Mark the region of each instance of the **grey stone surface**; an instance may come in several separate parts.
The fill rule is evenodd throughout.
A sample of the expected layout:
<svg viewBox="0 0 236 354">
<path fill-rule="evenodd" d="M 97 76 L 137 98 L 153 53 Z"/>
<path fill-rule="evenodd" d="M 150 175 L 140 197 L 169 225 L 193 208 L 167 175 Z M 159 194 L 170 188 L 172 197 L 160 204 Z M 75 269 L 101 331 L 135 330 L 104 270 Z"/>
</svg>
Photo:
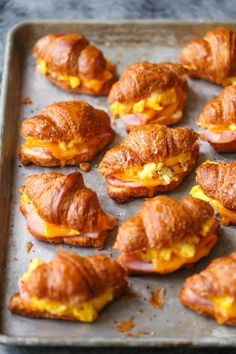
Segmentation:
<svg viewBox="0 0 236 354">
<path fill-rule="evenodd" d="M 236 0 L 149 0 L 56 0 L 0 0 L 0 77 L 2 73 L 3 58 L 6 34 L 11 27 L 17 23 L 26 20 L 41 18 L 57 18 L 74 19 L 87 18 L 110 19 L 137 18 L 161 18 L 180 19 L 184 20 L 189 19 L 210 19 L 219 20 L 236 18 Z M 40 354 L 45 351 L 48 354 L 73 354 L 77 353 L 90 354 L 106 354 L 110 353 L 117 354 L 125 353 L 129 350 L 130 353 L 139 354 L 149 354 L 160 353 L 177 354 L 212 353 L 216 354 L 224 352 L 228 354 L 232 354 L 236 352 L 234 349 L 199 349 L 193 350 L 185 348 L 172 349 L 121 349 L 109 348 L 105 349 L 53 348 L 21 348 L 0 346 L 0 354 Z"/>
</svg>

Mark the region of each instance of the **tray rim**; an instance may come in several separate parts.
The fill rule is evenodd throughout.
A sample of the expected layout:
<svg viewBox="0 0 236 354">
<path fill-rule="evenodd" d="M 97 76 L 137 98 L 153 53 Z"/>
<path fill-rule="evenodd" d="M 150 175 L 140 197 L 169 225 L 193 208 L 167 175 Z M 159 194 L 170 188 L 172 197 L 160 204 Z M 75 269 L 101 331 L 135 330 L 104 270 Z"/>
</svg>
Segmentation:
<svg viewBox="0 0 236 354">
<path fill-rule="evenodd" d="M 197 347 L 201 348 L 206 347 L 236 347 L 236 337 L 228 338 L 216 338 L 202 337 L 200 340 L 181 337 L 157 337 L 149 338 L 141 337 L 134 340 L 127 338 L 117 338 L 108 340 L 103 338 L 97 337 L 86 340 L 75 338 L 60 338 L 56 337 L 46 338 L 33 337 L 11 336 L 0 333 L 0 344 L 6 345 L 29 346 L 64 346 L 68 347 L 72 346 L 81 347 L 154 347 Z M 117 25 L 121 24 L 142 25 L 163 25 L 167 24 L 175 26 L 188 25 L 203 25 L 203 24 L 215 26 L 216 25 L 236 25 L 236 20 L 209 20 L 201 19 L 193 20 L 189 19 L 187 20 L 165 19 L 160 18 L 154 19 L 119 19 L 115 20 L 97 19 L 59 19 L 38 19 L 22 21 L 11 27 L 7 34 L 6 39 L 1 89 L 0 110 L 0 177 L 2 174 L 2 165 L 3 147 L 2 140 L 4 132 L 4 127 L 7 120 L 5 115 L 9 83 L 7 79 L 10 66 L 10 61 L 14 48 L 13 44 L 16 33 L 27 26 L 35 26 L 43 24 L 70 24 L 74 25 L 78 24 L 87 25 L 91 24 L 104 25 Z"/>
</svg>

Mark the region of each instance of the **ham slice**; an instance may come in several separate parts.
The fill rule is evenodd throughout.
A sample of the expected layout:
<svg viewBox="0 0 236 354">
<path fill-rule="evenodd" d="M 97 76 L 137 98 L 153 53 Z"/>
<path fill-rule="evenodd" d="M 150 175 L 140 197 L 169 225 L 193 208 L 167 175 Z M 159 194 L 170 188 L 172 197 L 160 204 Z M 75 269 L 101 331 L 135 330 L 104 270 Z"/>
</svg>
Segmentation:
<svg viewBox="0 0 236 354">
<path fill-rule="evenodd" d="M 24 205 L 25 214 L 27 225 L 28 228 L 31 233 L 37 237 L 43 238 L 42 237 L 46 238 L 44 231 L 44 227 L 45 223 L 44 221 L 37 212 L 35 208 L 30 204 L 25 202 Z M 95 239 L 99 237 L 99 232 L 90 232 L 80 233 L 78 230 L 78 237 L 86 237 Z M 60 237 L 76 237 L 76 235 L 68 235 L 65 234 L 61 235 L 55 236 L 55 238 Z M 49 239 L 51 238 L 52 239 L 54 237 L 49 237 Z"/>
<path fill-rule="evenodd" d="M 202 132 L 201 132 L 200 136 L 202 139 L 212 143 L 227 143 L 231 142 L 236 141 L 236 131 L 233 131 L 227 130 L 220 133 L 216 133 L 210 130 L 206 130 Z"/>
<path fill-rule="evenodd" d="M 108 176 L 106 179 L 108 183 L 114 186 L 123 187 L 125 186 L 133 188 L 139 187 L 143 187 L 143 185 L 141 183 L 129 181 L 123 181 L 121 180 L 117 177 L 113 175 L 114 176 L 110 175 L 112 176 Z"/>
<path fill-rule="evenodd" d="M 125 124 L 128 125 L 140 125 L 145 124 L 148 120 L 149 119 L 146 115 L 139 113 L 133 113 L 135 114 L 130 114 L 124 115 L 121 117 Z"/>
<path fill-rule="evenodd" d="M 136 272 L 140 274 L 146 274 L 153 273 L 154 271 L 152 263 L 146 262 L 145 261 L 134 257 L 135 256 L 127 255 L 123 255 L 120 259 L 120 263 L 127 269 L 132 272 Z"/>
</svg>

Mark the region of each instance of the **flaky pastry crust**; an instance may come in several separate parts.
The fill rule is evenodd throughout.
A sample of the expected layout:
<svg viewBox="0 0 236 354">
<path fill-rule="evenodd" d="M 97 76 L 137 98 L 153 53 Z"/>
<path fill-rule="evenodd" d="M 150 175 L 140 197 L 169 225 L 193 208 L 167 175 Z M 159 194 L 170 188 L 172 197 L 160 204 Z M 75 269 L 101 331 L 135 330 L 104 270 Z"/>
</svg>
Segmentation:
<svg viewBox="0 0 236 354">
<path fill-rule="evenodd" d="M 216 151 L 221 152 L 235 152 L 236 150 L 236 86 L 230 85 L 223 90 L 220 95 L 209 102 L 205 107 L 203 111 L 198 118 L 197 122 L 201 126 L 208 129 L 208 131 L 204 131 L 200 135 L 202 139 L 207 141 L 213 146 Z M 234 130 L 230 130 L 230 128 L 233 124 Z"/>
<path fill-rule="evenodd" d="M 90 161 L 96 154 L 104 149 L 112 140 L 115 134 L 110 125 L 110 121 L 109 117 L 105 111 L 94 108 L 84 101 L 66 101 L 52 104 L 47 107 L 39 114 L 23 121 L 21 129 L 21 136 L 25 138 L 33 138 L 40 141 L 42 147 L 34 148 L 30 148 L 25 144 L 21 145 L 19 156 L 23 164 L 27 165 L 31 163 L 42 166 L 60 166 L 62 161 L 54 156 L 52 152 L 44 147 L 47 143 L 61 143 L 59 142 L 69 143 L 74 141 L 87 146 L 81 148 L 76 155 L 63 161 L 63 165 L 77 165 L 83 162 Z"/>
<path fill-rule="evenodd" d="M 213 260 L 207 268 L 201 272 L 190 277 L 186 280 L 180 292 L 180 302 L 200 314 L 217 318 L 219 322 L 232 325 L 236 325 L 236 315 L 224 319 L 218 308 L 213 305 L 214 298 L 225 297 L 236 297 L 236 251 L 230 255 Z"/>
<path fill-rule="evenodd" d="M 186 175 L 188 175 L 194 166 L 198 152 L 198 147 L 197 142 L 198 134 L 192 130 L 187 128 L 180 128 L 172 129 L 163 125 L 153 124 L 149 124 L 139 127 L 133 128 L 121 144 L 107 151 L 99 166 L 99 172 L 107 179 L 107 189 L 108 195 L 118 203 L 124 202 L 131 197 L 152 196 L 158 192 L 168 191 L 178 186 Z M 160 184 L 153 187 L 142 186 L 132 187 L 124 185 L 118 186 L 109 183 L 109 178 L 120 172 L 125 170 L 130 167 L 138 165 L 142 166 L 145 164 L 154 162 L 155 163 L 162 161 L 166 158 L 178 155 L 182 153 L 191 153 L 191 158 L 188 162 L 188 166 L 186 171 L 181 173 L 179 179 L 168 184 Z"/>
<path fill-rule="evenodd" d="M 47 311 L 41 311 L 32 306 L 29 300 L 33 297 L 41 300 L 45 299 L 53 301 L 58 301 L 67 304 L 89 301 L 104 293 L 105 289 L 112 288 L 112 300 L 120 296 L 125 290 L 127 286 L 127 280 L 123 268 L 115 261 L 105 255 L 96 255 L 83 257 L 75 253 L 63 250 L 59 250 L 56 256 L 48 263 L 44 263 L 40 265 L 31 273 L 27 279 L 21 279 L 19 283 L 19 293 L 14 294 L 10 300 L 8 307 L 10 311 L 19 315 L 30 317 L 40 317 L 70 320 L 79 320 L 72 315 L 61 316 Z"/>
<path fill-rule="evenodd" d="M 153 268 L 152 265 L 145 267 L 145 263 L 138 268 L 132 267 L 132 263 L 137 264 L 136 261 L 143 261 L 139 253 L 148 249 L 157 249 L 169 248 L 179 242 L 183 242 L 191 236 L 201 234 L 202 226 L 214 216 L 214 209 L 206 202 L 190 197 L 176 200 L 167 196 L 158 196 L 145 201 L 137 215 L 130 218 L 121 225 L 118 231 L 116 242 L 114 247 L 121 252 L 120 261 L 130 274 L 149 273 L 159 272 Z M 216 221 L 212 223 L 211 232 L 218 226 Z M 210 245 L 208 253 L 217 240 L 215 238 L 213 244 Z M 199 257 L 196 261 L 203 257 Z M 187 258 L 185 263 L 188 263 Z"/>
<path fill-rule="evenodd" d="M 189 70 L 189 76 L 200 78 L 219 84 L 227 85 L 231 83 L 227 79 L 236 75 L 236 33 L 232 30 L 226 27 L 220 27 L 208 31 L 204 37 L 195 39 L 184 48 L 180 55 L 180 59 L 183 65 L 185 65 Z"/>
<path fill-rule="evenodd" d="M 101 50 L 90 44 L 86 38 L 79 34 L 50 34 L 39 39 L 34 46 L 33 53 L 37 58 L 39 60 L 43 60 L 47 67 L 46 77 L 56 85 L 65 90 L 76 93 L 81 93 L 93 95 L 107 95 L 115 79 L 116 70 L 116 66 L 110 63 L 108 63 Z M 104 81 L 99 90 L 94 90 L 94 88 L 86 86 L 83 79 L 96 80 L 103 80 L 103 75 L 106 70 L 110 73 L 110 78 Z M 56 73 L 63 76 L 69 76 L 82 78 L 79 86 L 75 88 L 71 87 L 67 81 L 60 80 L 57 76 L 51 75 L 51 73 Z"/>
<path fill-rule="evenodd" d="M 65 243 L 83 247 L 90 247 L 103 248 L 107 237 L 108 231 L 114 228 L 117 222 L 114 217 L 104 212 L 101 207 L 96 193 L 85 186 L 82 175 L 77 171 L 66 176 L 61 173 L 49 173 L 34 175 L 27 177 L 24 184 L 20 189 L 21 196 L 26 196 L 27 200 L 21 198 L 20 208 L 23 215 L 25 216 L 29 232 L 35 237 L 43 241 L 54 243 Z M 78 231 L 78 234 L 59 235 L 54 237 L 46 237 L 44 229 L 44 223 L 65 227 L 70 230 Z"/>
<path fill-rule="evenodd" d="M 208 162 L 204 163 L 199 167 L 197 168 L 196 177 L 197 182 L 201 188 L 205 195 L 220 202 L 224 207 L 234 211 L 236 211 L 236 162 L 224 162 L 212 163 Z"/>
</svg>

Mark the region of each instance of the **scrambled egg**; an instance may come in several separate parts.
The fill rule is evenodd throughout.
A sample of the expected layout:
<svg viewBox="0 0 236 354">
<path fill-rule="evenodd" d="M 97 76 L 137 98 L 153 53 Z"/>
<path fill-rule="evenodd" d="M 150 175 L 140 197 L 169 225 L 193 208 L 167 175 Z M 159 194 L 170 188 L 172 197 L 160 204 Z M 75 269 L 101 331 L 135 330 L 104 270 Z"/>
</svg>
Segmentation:
<svg viewBox="0 0 236 354">
<path fill-rule="evenodd" d="M 236 317 L 236 298 L 232 296 L 228 296 L 226 295 L 224 296 L 219 296 L 213 297 L 213 303 L 214 311 L 217 321 L 221 324 L 225 323 L 228 319 Z"/>
<path fill-rule="evenodd" d="M 88 301 L 79 302 L 75 303 L 66 303 L 58 301 L 51 300 L 46 298 L 39 299 L 35 296 L 30 299 L 30 304 L 35 310 L 44 312 L 46 311 L 52 314 L 60 317 L 67 316 L 72 316 L 81 321 L 86 322 L 91 322 L 95 320 L 98 316 L 99 311 L 103 309 L 105 305 L 112 301 L 113 297 L 113 288 L 108 288 L 104 293 Z M 40 265 L 46 263 L 40 259 L 34 259 L 30 264 L 28 272 L 23 275 L 22 279 L 26 281 L 31 273 Z"/>
<path fill-rule="evenodd" d="M 111 79 L 113 75 L 109 70 L 105 70 L 100 80 L 94 79 L 89 79 L 76 76 L 61 75 L 60 73 L 49 71 L 46 64 L 43 60 L 39 59 L 38 61 L 41 71 L 44 75 L 48 74 L 54 78 L 58 79 L 58 80 L 67 82 L 70 86 L 70 87 L 74 89 L 78 87 L 83 83 L 87 88 L 92 89 L 96 92 L 100 90 L 104 83 L 105 82 Z"/>
<path fill-rule="evenodd" d="M 171 247 L 157 248 L 149 248 L 141 252 L 141 258 L 148 262 L 152 262 L 154 269 L 159 272 L 164 274 L 165 273 L 171 272 L 177 269 L 187 262 L 194 262 L 198 260 L 201 255 L 203 256 L 207 254 L 206 250 L 208 249 L 207 243 L 200 240 L 200 237 L 193 235 L 181 241 L 174 243 Z M 202 227 L 201 234 L 203 236 L 201 239 L 205 239 L 215 221 L 214 218 L 210 218 Z"/>
<path fill-rule="evenodd" d="M 134 113 L 142 113 L 146 110 L 151 109 L 157 111 L 161 111 L 165 106 L 174 104 L 178 99 L 177 94 L 175 88 L 172 88 L 162 93 L 153 92 L 150 96 L 135 103 L 131 103 L 127 102 L 123 103 L 116 101 L 110 106 L 110 109 L 114 117 L 118 117 L 123 114 Z"/>
<path fill-rule="evenodd" d="M 58 225 L 46 222 L 47 221 L 43 221 L 43 230 L 44 234 L 43 236 L 47 238 L 51 238 L 67 236 L 80 235 L 80 232 L 77 230 L 71 229 L 62 225 Z M 32 202 L 25 193 L 21 195 L 21 201 L 30 204 L 35 210 L 35 208 Z"/>
<path fill-rule="evenodd" d="M 121 179 L 127 181 L 141 182 L 144 185 L 148 185 L 148 186 L 161 184 L 162 183 L 169 184 L 170 182 L 178 179 L 177 175 L 184 172 L 188 170 L 188 161 L 191 157 L 191 153 L 184 153 L 177 156 L 167 158 L 163 160 L 163 162 L 152 163 L 148 163 L 143 166 L 134 166 L 127 169 L 122 173 L 118 174 Z"/>
</svg>

